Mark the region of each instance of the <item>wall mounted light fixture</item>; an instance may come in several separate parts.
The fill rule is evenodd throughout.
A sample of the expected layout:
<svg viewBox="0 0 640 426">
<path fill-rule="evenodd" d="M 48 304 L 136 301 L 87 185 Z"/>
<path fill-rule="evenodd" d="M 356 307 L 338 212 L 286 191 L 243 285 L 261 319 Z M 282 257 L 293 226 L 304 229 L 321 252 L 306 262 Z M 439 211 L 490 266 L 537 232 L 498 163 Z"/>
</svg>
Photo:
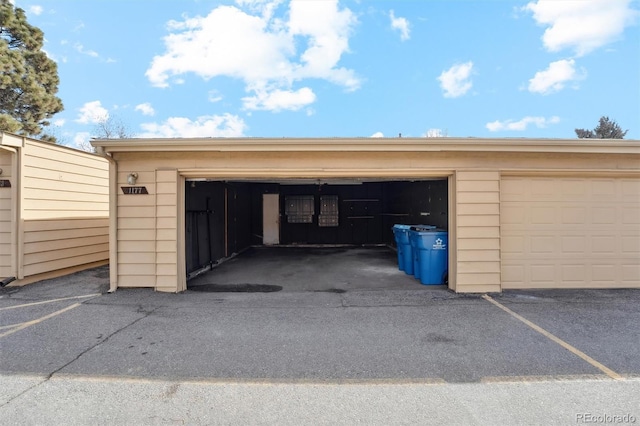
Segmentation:
<svg viewBox="0 0 640 426">
<path fill-rule="evenodd" d="M 134 172 L 133 172 L 129 174 L 127 178 L 127 183 L 130 185 L 135 185 L 138 177 L 138 173 Z"/>
</svg>

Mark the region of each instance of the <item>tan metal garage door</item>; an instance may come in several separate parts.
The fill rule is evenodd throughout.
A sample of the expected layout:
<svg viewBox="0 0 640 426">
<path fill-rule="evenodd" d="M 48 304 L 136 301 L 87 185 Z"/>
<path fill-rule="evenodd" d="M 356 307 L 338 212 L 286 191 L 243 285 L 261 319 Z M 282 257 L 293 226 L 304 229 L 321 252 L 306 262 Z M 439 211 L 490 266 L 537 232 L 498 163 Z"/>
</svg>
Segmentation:
<svg viewBox="0 0 640 426">
<path fill-rule="evenodd" d="M 567 288 L 640 287 L 640 178 L 513 177 L 501 178 L 501 267 L 503 288 Z"/>
</svg>

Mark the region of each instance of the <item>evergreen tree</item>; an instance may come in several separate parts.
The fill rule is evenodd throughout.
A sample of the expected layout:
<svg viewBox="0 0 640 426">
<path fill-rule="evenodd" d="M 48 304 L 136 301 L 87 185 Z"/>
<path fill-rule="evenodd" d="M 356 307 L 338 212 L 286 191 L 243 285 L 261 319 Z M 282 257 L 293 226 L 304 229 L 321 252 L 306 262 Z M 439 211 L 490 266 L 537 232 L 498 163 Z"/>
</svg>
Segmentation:
<svg viewBox="0 0 640 426">
<path fill-rule="evenodd" d="M 594 130 L 580 129 L 574 129 L 578 138 L 586 138 L 609 139 L 623 139 L 626 134 L 627 134 L 628 130 L 623 131 L 622 129 L 615 120 L 611 120 L 606 115 L 600 118 L 598 126 Z"/>
<path fill-rule="evenodd" d="M 13 6 L 9 0 L 0 0 L 0 130 L 20 134 L 54 142 L 55 137 L 42 134 L 43 128 L 50 124 L 48 120 L 55 114 L 63 110 L 63 104 L 57 96 L 59 80 L 56 63 L 42 51 L 44 34 L 40 29 L 28 24 L 24 10 Z"/>
</svg>

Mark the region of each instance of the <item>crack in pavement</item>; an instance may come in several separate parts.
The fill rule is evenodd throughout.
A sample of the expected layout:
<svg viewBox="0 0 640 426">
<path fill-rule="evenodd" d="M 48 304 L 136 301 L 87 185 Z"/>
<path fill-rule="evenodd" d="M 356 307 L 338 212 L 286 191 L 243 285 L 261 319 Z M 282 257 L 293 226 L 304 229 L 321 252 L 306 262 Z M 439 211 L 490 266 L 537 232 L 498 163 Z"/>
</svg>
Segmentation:
<svg viewBox="0 0 640 426">
<path fill-rule="evenodd" d="M 136 312 L 140 313 L 144 313 L 144 315 L 118 329 L 93 345 L 81 352 L 74 358 L 45 376 L 43 380 L 27 388 L 21 392 L 10 398 L 4 403 L 0 404 L 0 408 L 7 406 L 12 402 L 18 398 L 49 381 L 59 372 L 70 365 L 95 348 L 103 344 L 112 338 L 112 337 L 142 320 L 145 319 L 162 307 L 158 306 L 146 312 L 140 305 Z"/>
</svg>

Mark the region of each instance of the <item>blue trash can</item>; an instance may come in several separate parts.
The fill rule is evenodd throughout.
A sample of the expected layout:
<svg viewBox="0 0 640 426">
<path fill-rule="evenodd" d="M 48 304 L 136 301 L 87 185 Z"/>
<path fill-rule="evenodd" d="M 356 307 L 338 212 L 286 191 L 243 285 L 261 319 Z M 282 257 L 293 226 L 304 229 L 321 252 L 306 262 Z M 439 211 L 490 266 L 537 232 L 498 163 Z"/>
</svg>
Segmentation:
<svg viewBox="0 0 640 426">
<path fill-rule="evenodd" d="M 399 270 L 406 272 L 408 274 L 413 274 L 413 265 L 412 250 L 409 238 L 410 225 L 396 224 L 392 228 L 393 230 L 397 248 L 398 264 Z"/>
<path fill-rule="evenodd" d="M 412 246 L 409 238 L 410 228 L 412 227 L 418 226 L 422 229 L 435 229 L 435 226 L 427 225 L 413 225 L 395 224 L 392 229 L 393 230 L 397 248 L 398 264 L 399 269 L 410 275 L 413 275 L 415 271 L 414 266 L 414 262 Z"/>
<path fill-rule="evenodd" d="M 440 285 L 445 284 L 448 271 L 448 235 L 446 231 L 441 229 L 427 228 L 414 226 L 410 228 L 409 237 L 412 248 L 413 259 L 414 275 L 424 285 Z"/>
</svg>

